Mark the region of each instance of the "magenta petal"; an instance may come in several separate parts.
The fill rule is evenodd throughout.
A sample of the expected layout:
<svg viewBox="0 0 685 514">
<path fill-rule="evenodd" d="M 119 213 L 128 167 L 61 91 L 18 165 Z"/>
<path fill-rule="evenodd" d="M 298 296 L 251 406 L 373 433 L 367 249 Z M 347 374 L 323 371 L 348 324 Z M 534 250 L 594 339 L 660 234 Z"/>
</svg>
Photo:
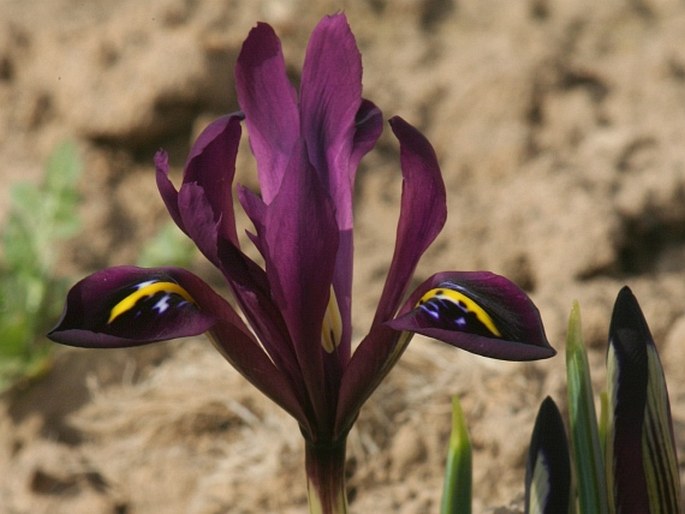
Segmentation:
<svg viewBox="0 0 685 514">
<path fill-rule="evenodd" d="M 401 145 L 401 165 L 404 180 L 400 216 L 397 229 L 397 237 L 393 259 L 370 333 L 361 342 L 349 361 L 342 378 L 336 421 L 336 432 L 341 433 L 349 429 L 364 401 L 368 398 L 399 358 L 403 348 L 398 346 L 400 333 L 384 325 L 396 312 L 420 257 L 441 230 L 446 218 L 446 194 L 436 156 L 431 145 L 420 132 L 400 118 L 396 117 L 391 120 L 391 126 Z"/>
<path fill-rule="evenodd" d="M 300 375 L 298 364 L 282 314 L 276 305 L 270 291 L 266 274 L 259 266 L 248 258 L 237 248 L 229 242 L 225 242 L 220 247 L 220 259 L 222 263 L 224 273 L 232 289 L 234 295 L 240 307 L 263 346 L 277 368 L 285 373 L 297 387 L 298 391 L 304 391 L 304 384 Z"/>
<path fill-rule="evenodd" d="M 377 310 L 374 323 L 386 321 L 394 315 L 406 290 L 412 275 L 421 256 L 439 233 L 444 225 L 447 213 L 445 188 L 436 155 L 428 140 L 416 129 L 399 117 L 395 117 L 390 120 L 391 127 L 401 144 L 401 164 L 403 176 L 403 184 L 400 217 L 398 223 L 395 249 L 391 265 Z"/>
<path fill-rule="evenodd" d="M 307 161 L 304 149 L 300 143 L 300 152 L 295 153 L 285 176 L 280 190 L 267 210 L 262 245 L 265 251 L 266 269 L 272 293 L 286 323 L 308 391 L 317 413 L 324 413 L 324 375 L 322 369 L 322 357 L 321 332 L 323 318 L 328 302 L 338 244 L 338 233 L 331 201 Z"/>
<path fill-rule="evenodd" d="M 352 154 L 350 158 L 350 170 L 352 175 L 356 171 L 357 167 L 363 156 L 371 150 L 375 145 L 382 132 L 383 126 L 382 112 L 370 100 L 362 99 L 362 102 L 356 114 L 355 129 Z"/>
<path fill-rule="evenodd" d="M 218 119 L 213 122 L 200 134 L 192 147 L 186 164 L 181 192 L 186 185 L 196 184 L 203 190 L 206 201 L 210 208 L 219 231 L 217 235 L 237 244 L 237 239 L 232 196 L 232 184 L 235 173 L 235 163 L 241 135 L 240 122 L 242 118 L 242 114 L 232 114 Z M 182 216 L 187 214 L 181 211 Z"/>
<path fill-rule="evenodd" d="M 239 105 L 245 114 L 251 147 L 256 158 L 262 197 L 265 203 L 270 203 L 277 192 L 295 143 L 299 136 L 300 128 L 296 94 L 287 77 L 280 41 L 270 26 L 260 22 L 251 31 L 243 45 L 235 68 L 236 86 Z"/>
<path fill-rule="evenodd" d="M 215 120 L 200 134 L 192 148 L 185 167 L 183 182 L 178 193 L 168 177 L 168 161 L 166 153 L 160 150 L 155 157 L 158 188 L 170 214 L 176 223 L 195 243 L 205 256 L 218 266 L 217 254 L 218 240 L 222 238 L 237 244 L 237 238 L 231 190 L 235 169 L 235 161 L 241 134 L 240 122 L 242 118 L 242 114 L 233 114 Z"/>
<path fill-rule="evenodd" d="M 344 372 L 340 386 L 335 425 L 335 436 L 346 435 L 357 417 L 359 410 L 386 376 L 400 357 L 404 350 L 400 343 L 401 332 L 396 331 L 384 324 L 378 324 L 373 326 L 370 332 L 361 342 L 354 352 Z"/>
<path fill-rule="evenodd" d="M 182 220 L 178 205 L 178 192 L 168 177 L 169 170 L 168 155 L 164 150 L 160 150 L 154 155 L 154 160 L 156 171 L 156 180 L 158 189 L 170 215 L 178 227 L 187 234 L 187 232 Z"/>
<path fill-rule="evenodd" d="M 392 329 L 417 333 L 440 340 L 473 353 L 498 359 L 520 361 L 548 358 L 556 353 L 547 340 L 538 310 L 524 291 L 504 277 L 487 272 L 446 272 L 435 275 L 422 284 L 410 297 L 403 311 L 410 310 L 387 324 Z"/>
<path fill-rule="evenodd" d="M 336 207 L 336 216 L 341 231 L 352 229 L 352 178 L 349 163 L 356 131 L 356 116 L 361 104 L 362 76 L 361 56 L 344 14 L 324 17 L 314 30 L 309 41 L 302 72 L 300 103 L 300 111 L 302 126 L 302 135 L 305 139 L 310 162 L 319 174 L 324 187 L 328 189 Z"/>
<path fill-rule="evenodd" d="M 209 287 L 189 272 L 176 268 L 146 269 L 128 266 L 108 268 L 89 276 L 77 283 L 69 292 L 63 314 L 58 324 L 48 335 L 54 341 L 73 346 L 96 347 L 118 347 L 133 346 L 176 338 L 202 334 L 214 325 L 216 318 L 204 310 L 195 296 L 201 297 Z"/>
</svg>

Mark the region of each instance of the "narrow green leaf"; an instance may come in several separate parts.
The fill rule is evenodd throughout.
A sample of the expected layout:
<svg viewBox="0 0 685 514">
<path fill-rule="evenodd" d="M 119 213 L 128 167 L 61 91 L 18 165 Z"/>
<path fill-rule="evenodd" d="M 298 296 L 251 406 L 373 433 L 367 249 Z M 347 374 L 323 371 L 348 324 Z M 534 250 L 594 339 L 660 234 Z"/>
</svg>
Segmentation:
<svg viewBox="0 0 685 514">
<path fill-rule="evenodd" d="M 452 427 L 446 465 L 444 486 L 441 505 L 441 514 L 471 514 L 472 477 L 472 456 L 471 445 L 468 430 L 458 397 L 454 396 L 452 400 Z"/>
<path fill-rule="evenodd" d="M 609 421 L 608 422 L 609 412 L 609 403 L 608 394 L 606 390 L 600 391 L 600 406 L 599 431 L 600 443 L 602 450 L 602 456 L 606 455 L 607 429 Z"/>
<path fill-rule="evenodd" d="M 574 302 L 569 320 L 566 348 L 567 388 L 571 439 L 575 463 L 579 510 L 580 514 L 608 514 L 608 504 L 604 474 L 604 467 L 593 396 L 591 378 L 587 355 L 582 338 L 581 327 L 580 308 L 578 302 Z"/>
<path fill-rule="evenodd" d="M 651 512 L 679 512 L 680 502 L 680 485 L 677 459 L 668 394 L 662 367 L 655 345 L 650 341 L 647 346 L 648 368 L 648 385 L 643 442 L 645 474 L 648 486 Z"/>
</svg>

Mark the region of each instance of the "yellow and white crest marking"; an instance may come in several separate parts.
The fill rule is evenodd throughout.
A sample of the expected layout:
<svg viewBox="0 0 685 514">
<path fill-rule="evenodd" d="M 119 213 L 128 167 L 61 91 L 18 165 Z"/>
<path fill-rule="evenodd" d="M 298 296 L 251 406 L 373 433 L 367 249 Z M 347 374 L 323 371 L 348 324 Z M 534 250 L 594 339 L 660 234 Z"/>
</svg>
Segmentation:
<svg viewBox="0 0 685 514">
<path fill-rule="evenodd" d="M 447 302 L 452 304 L 458 309 L 465 314 L 469 313 L 473 314 L 480 323 L 493 335 L 497 337 L 503 337 L 490 315 L 475 301 L 462 292 L 445 287 L 440 287 L 427 291 L 418 302 L 418 306 L 423 308 L 424 311 L 437 320 L 448 313 L 441 312 L 440 303 Z M 463 319 L 464 328 L 466 329 L 467 319 Z M 450 320 L 460 325 L 458 319 Z M 431 309 L 427 308 L 426 305 L 431 305 Z"/>
<path fill-rule="evenodd" d="M 169 306 L 169 297 L 174 294 L 179 296 L 189 303 L 194 303 L 193 299 L 181 286 L 174 282 L 164 281 L 150 280 L 137 285 L 135 290 L 120 301 L 111 309 L 108 324 L 112 323 L 118 317 L 133 309 L 140 300 L 144 298 L 153 296 L 160 292 L 165 294 L 155 306 L 161 315 Z"/>
</svg>

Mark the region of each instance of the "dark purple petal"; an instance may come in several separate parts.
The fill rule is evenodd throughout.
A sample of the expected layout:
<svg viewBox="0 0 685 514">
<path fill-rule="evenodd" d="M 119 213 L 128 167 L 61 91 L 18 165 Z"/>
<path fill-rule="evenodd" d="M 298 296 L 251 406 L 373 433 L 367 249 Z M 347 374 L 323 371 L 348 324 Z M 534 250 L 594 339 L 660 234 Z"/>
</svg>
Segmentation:
<svg viewBox="0 0 685 514">
<path fill-rule="evenodd" d="M 353 265 L 353 217 L 352 200 L 356 170 L 362 156 L 373 147 L 382 129 L 381 112 L 369 102 L 362 102 L 362 71 L 361 56 L 346 18 L 342 13 L 323 18 L 313 32 L 308 45 L 302 73 L 300 102 L 300 112 L 302 127 L 302 136 L 305 140 L 309 159 L 334 202 L 337 222 L 340 231 L 339 248 L 333 281 L 334 288 L 340 311 L 343 327 L 338 356 L 341 366 L 349 360 L 351 333 L 351 297 Z"/>
<path fill-rule="evenodd" d="M 224 242 L 220 247 L 220 257 L 225 275 L 232 289 L 234 295 L 242 311 L 265 349 L 278 369 L 288 376 L 301 396 L 305 395 L 305 389 L 298 363 L 285 322 L 280 311 L 274 302 L 266 274 L 260 267 L 247 257 L 237 248 L 229 242 Z"/>
<path fill-rule="evenodd" d="M 357 114 L 361 105 L 362 75 L 361 56 L 344 14 L 323 17 L 313 32 L 309 41 L 302 72 L 300 106 L 302 129 L 310 162 L 318 173 L 324 188 L 328 190 L 336 207 L 336 217 L 341 231 L 352 229 L 352 180 L 349 162 L 357 129 Z"/>
<path fill-rule="evenodd" d="M 396 117 L 391 120 L 391 126 L 401 145 L 401 164 L 403 176 L 403 192 L 394 255 L 370 333 L 362 340 L 352 356 L 345 370 L 340 387 L 339 403 L 336 418 L 336 433 L 345 433 L 356 417 L 358 410 L 392 368 L 404 351 L 410 339 L 401 337 L 399 333 L 384 325 L 396 312 L 420 257 L 441 230 L 446 218 L 446 194 L 438 163 L 432 146 L 420 132 L 400 118 Z"/>
<path fill-rule="evenodd" d="M 384 322 L 393 317 L 406 290 L 419 259 L 441 230 L 445 222 L 447 213 L 445 188 L 436 155 L 428 140 L 416 129 L 399 117 L 395 117 L 390 120 L 392 129 L 400 143 L 403 184 L 400 215 L 393 258 L 381 298 L 378 305 L 374 323 Z"/>
<path fill-rule="evenodd" d="M 219 118 L 206 127 L 198 137 L 192 147 L 186 163 L 183 181 L 183 185 L 196 184 L 202 189 L 212 212 L 219 231 L 218 235 L 238 245 L 233 207 L 232 190 L 232 185 L 235 173 L 235 163 L 241 135 L 240 121 L 244 118 L 241 112 Z M 181 210 L 181 216 L 187 215 Z"/>
<path fill-rule="evenodd" d="M 402 355 L 411 339 L 403 333 L 396 331 L 384 324 L 375 324 L 364 338 L 354 352 L 344 372 L 340 386 L 334 433 L 336 437 L 341 437 L 347 434 L 357 417 L 359 410 L 366 401 L 391 370 Z"/>
<path fill-rule="evenodd" d="M 538 310 L 523 290 L 504 277 L 487 272 L 446 272 L 435 275 L 422 284 L 409 298 L 398 318 L 387 324 L 393 329 L 417 333 L 440 340 L 473 353 L 498 359 L 521 361 L 552 357 L 556 352 L 548 343 Z"/>
<path fill-rule="evenodd" d="M 158 189 L 170 215 L 176 224 L 187 235 L 187 231 L 182 220 L 178 205 L 178 192 L 168 177 L 169 170 L 168 155 L 165 150 L 159 150 L 155 155 L 154 160 L 156 171 L 156 180 Z"/>
<path fill-rule="evenodd" d="M 178 194 L 178 204 L 183 224 L 186 228 L 186 232 L 206 258 L 216 266 L 221 267 L 218 254 L 219 238 L 219 223 L 206 195 L 206 190 L 196 183 L 187 183 L 182 186 Z"/>
<path fill-rule="evenodd" d="M 353 178 L 359 163 L 364 155 L 372 149 L 375 145 L 382 132 L 383 124 L 382 113 L 378 107 L 369 100 L 362 99 L 362 102 L 356 114 L 355 123 L 355 130 L 352 153 L 350 157 L 350 173 Z"/>
<path fill-rule="evenodd" d="M 242 114 L 234 114 L 220 118 L 209 125 L 201 134 L 192 147 L 184 172 L 183 182 L 178 193 L 168 177 L 168 166 L 167 157 L 164 152 L 158 152 L 155 158 L 158 188 L 170 214 L 178 226 L 191 238 L 206 257 L 217 266 L 220 266 L 217 254 L 218 241 L 221 237 L 238 245 L 231 189 L 235 171 L 235 161 L 241 133 L 240 124 Z"/>
<path fill-rule="evenodd" d="M 69 292 L 62 317 L 58 324 L 48 335 L 54 341 L 74 346 L 95 347 L 118 347 L 133 346 L 176 338 L 202 334 L 216 323 L 215 317 L 202 309 L 194 295 L 204 293 L 203 289 L 210 288 L 189 272 L 175 268 L 146 269 L 127 266 L 106 269 L 89 276 L 77 283 Z"/>
<path fill-rule="evenodd" d="M 235 311 L 224 299 L 210 290 L 201 296 L 200 306 L 218 320 L 208 332 L 213 344 L 226 359 L 248 380 L 270 398 L 293 416 L 305 431 L 310 430 L 309 417 L 305 414 L 304 405 L 306 405 L 301 384 L 292 379 L 292 374 L 280 367 L 268 357 L 260 345 Z"/>
<path fill-rule="evenodd" d="M 58 324 L 48 335 L 53 341 L 74 346 L 104 348 L 129 347 L 182 337 L 199 335 L 208 332 L 213 343 L 240 373 L 297 419 L 304 428 L 308 426 L 295 386 L 272 363 L 233 308 L 198 277 L 181 268 L 163 268 L 147 269 L 128 266 L 122 266 L 103 270 L 83 279 L 70 290 L 63 315 Z"/>
<path fill-rule="evenodd" d="M 251 31 L 243 45 L 235 68 L 236 86 L 239 105 L 245 114 L 251 147 L 256 158 L 262 197 L 265 203 L 271 203 L 278 190 L 295 144 L 299 136 L 300 130 L 296 93 L 287 77 L 280 41 L 270 26 L 259 22 Z"/>
<path fill-rule="evenodd" d="M 323 413 L 325 392 L 323 385 L 321 333 L 324 314 L 328 303 L 338 243 L 338 234 L 332 203 L 306 159 L 305 150 L 300 143 L 300 152 L 295 153 L 282 182 L 281 188 L 267 210 L 262 245 L 265 251 L 266 270 L 274 299 L 282 314 L 293 342 L 300 368 L 317 413 Z"/>
</svg>

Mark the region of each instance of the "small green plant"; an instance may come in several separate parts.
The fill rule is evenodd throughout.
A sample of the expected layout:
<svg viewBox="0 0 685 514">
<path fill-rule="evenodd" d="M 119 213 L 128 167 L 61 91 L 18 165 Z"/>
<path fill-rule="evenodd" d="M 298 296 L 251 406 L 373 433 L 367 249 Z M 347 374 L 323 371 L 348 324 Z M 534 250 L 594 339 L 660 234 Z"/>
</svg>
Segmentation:
<svg viewBox="0 0 685 514">
<path fill-rule="evenodd" d="M 472 474 L 472 449 L 468 430 L 464 416 L 458 397 L 454 396 L 452 400 L 452 424 L 446 464 L 444 485 L 441 503 L 441 514 L 471 514 Z"/>
<path fill-rule="evenodd" d="M 600 394 L 601 413 L 598 420 L 595 410 L 589 364 L 581 332 L 580 309 L 575 302 L 569 320 L 566 348 L 569 431 L 568 439 L 559 409 L 549 396 L 543 401 L 538 412 L 527 458 L 525 484 L 525 514 L 677 514 L 682 512 L 678 465 L 667 388 L 657 349 L 639 304 L 629 288 L 625 287 L 618 294 L 611 320 L 607 354 L 607 391 Z M 441 514 L 471 514 L 471 450 L 461 409 L 456 398 L 453 402 L 452 431 L 447 460 Z"/>
<path fill-rule="evenodd" d="M 67 284 L 55 275 L 55 259 L 57 244 L 73 235 L 80 226 L 77 209 L 79 198 L 75 187 L 82 167 L 74 143 L 64 143 L 57 147 L 48 160 L 43 182 L 39 185 L 22 183 L 12 186 L 10 209 L 1 231 L 0 248 L 0 393 L 19 382 L 38 376 L 49 366 L 52 347 L 43 334 L 59 313 L 61 300 Z"/>
<path fill-rule="evenodd" d="M 191 240 L 184 235 L 173 222 L 168 222 L 160 228 L 150 241 L 145 244 L 138 259 L 137 264 L 144 267 L 152 267 L 172 264 L 178 266 L 189 267 L 195 254 L 195 248 Z"/>
<path fill-rule="evenodd" d="M 571 452 L 566 444 L 563 425 L 543 413 L 543 408 L 556 410 L 552 399 L 545 400 L 538 416 L 529 454 L 526 487 L 526 513 L 633 514 L 676 514 L 681 512 L 679 472 L 667 388 L 657 349 L 637 300 L 626 286 L 618 294 L 611 321 L 607 355 L 607 393 L 600 396 L 602 409 L 598 425 L 593 400 L 589 368 L 581 334 L 579 309 L 575 304 L 570 318 L 566 357 L 567 365 Z M 567 471 L 568 454 L 573 456 L 576 493 L 568 495 L 572 482 Z M 555 441 L 548 445 L 543 439 Z"/>
</svg>

